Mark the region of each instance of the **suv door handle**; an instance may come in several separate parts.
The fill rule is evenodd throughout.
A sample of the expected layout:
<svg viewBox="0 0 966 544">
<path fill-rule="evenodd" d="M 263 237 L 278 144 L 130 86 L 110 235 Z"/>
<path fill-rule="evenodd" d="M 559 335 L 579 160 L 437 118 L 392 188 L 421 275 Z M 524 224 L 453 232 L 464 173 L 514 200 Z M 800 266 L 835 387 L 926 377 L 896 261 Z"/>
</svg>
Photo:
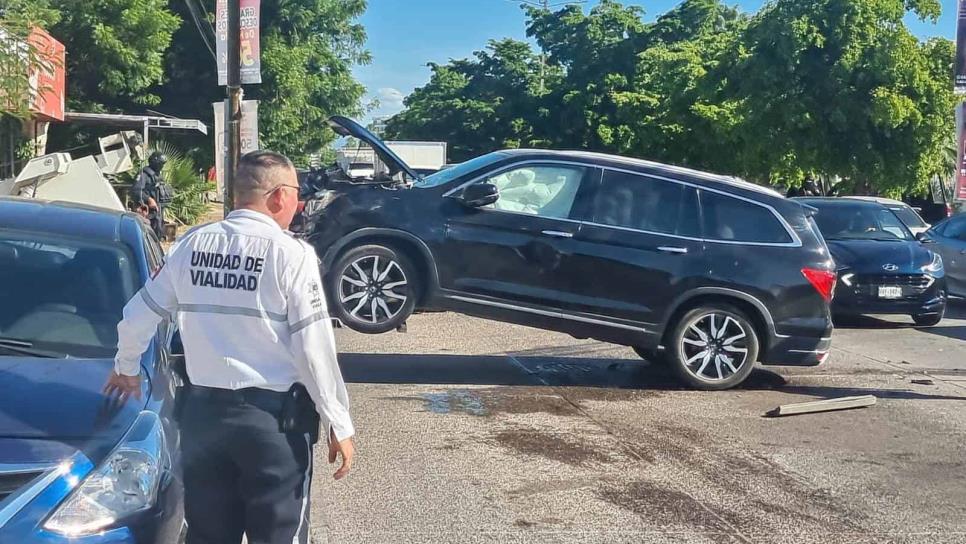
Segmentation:
<svg viewBox="0 0 966 544">
<path fill-rule="evenodd" d="M 687 248 L 678 247 L 662 246 L 657 248 L 660 252 L 679 254 L 685 254 L 689 253 Z"/>
<path fill-rule="evenodd" d="M 541 233 L 548 236 L 563 238 L 573 238 L 574 234 L 567 232 L 551 230 L 545 230 Z"/>
</svg>

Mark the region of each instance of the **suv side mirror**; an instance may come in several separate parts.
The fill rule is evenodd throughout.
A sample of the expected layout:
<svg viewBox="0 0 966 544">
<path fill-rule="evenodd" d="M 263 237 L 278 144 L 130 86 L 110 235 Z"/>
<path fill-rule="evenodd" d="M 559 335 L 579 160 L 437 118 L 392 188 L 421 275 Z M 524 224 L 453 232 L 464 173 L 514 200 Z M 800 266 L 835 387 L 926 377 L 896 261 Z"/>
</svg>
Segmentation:
<svg viewBox="0 0 966 544">
<path fill-rule="evenodd" d="M 929 234 L 928 232 L 921 232 L 916 235 L 916 239 L 922 243 L 934 243 L 935 241 Z"/>
<path fill-rule="evenodd" d="M 494 185 L 490 183 L 480 183 L 466 186 L 457 198 L 464 206 L 472 208 L 477 208 L 489 205 L 495 203 L 499 198 L 499 189 Z"/>
</svg>

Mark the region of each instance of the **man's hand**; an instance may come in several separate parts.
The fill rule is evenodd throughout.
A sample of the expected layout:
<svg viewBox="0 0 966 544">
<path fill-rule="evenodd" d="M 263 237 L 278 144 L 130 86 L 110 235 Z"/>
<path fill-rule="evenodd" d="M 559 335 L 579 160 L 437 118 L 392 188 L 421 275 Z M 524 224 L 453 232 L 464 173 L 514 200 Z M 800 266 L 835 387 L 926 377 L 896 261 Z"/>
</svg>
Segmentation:
<svg viewBox="0 0 966 544">
<path fill-rule="evenodd" d="M 132 396 L 136 399 L 140 400 L 141 396 L 141 380 L 140 375 L 130 376 L 122 375 L 118 374 L 114 371 L 112 371 L 102 392 L 109 397 L 117 396 L 119 402 L 124 403 Z"/>
<path fill-rule="evenodd" d="M 334 479 L 338 480 L 347 475 L 351 468 L 354 454 L 354 446 L 352 438 L 347 438 L 341 441 L 336 440 L 334 432 L 330 432 L 329 441 L 329 463 L 332 464 L 336 462 L 339 453 L 342 457 L 342 462 L 341 466 L 334 474 Z"/>
<path fill-rule="evenodd" d="M 148 197 L 147 204 L 147 205 L 150 210 L 157 211 L 159 208 L 157 202 L 152 198 L 154 197 Z"/>
</svg>

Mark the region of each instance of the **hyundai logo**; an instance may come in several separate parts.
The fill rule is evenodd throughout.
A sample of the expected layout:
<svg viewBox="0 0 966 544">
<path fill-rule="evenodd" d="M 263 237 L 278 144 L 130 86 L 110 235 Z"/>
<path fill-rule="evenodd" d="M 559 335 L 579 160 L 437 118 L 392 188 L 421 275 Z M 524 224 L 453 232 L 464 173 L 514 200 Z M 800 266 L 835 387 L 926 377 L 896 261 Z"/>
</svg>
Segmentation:
<svg viewBox="0 0 966 544">
<path fill-rule="evenodd" d="M 889 272 L 894 272 L 899 270 L 899 266 L 894 264 L 889 263 L 891 264 L 886 264 L 882 266 L 882 269 Z"/>
</svg>

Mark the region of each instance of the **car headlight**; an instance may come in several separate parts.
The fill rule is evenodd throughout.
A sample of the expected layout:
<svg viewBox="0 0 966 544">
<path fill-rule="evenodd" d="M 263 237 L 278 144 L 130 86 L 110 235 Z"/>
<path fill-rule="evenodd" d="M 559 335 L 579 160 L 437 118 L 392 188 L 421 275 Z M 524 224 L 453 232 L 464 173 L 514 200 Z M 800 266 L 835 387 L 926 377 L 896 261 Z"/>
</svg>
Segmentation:
<svg viewBox="0 0 966 544">
<path fill-rule="evenodd" d="M 943 271 L 944 267 L 941 256 L 937 253 L 933 253 L 933 258 L 930 264 L 926 265 L 921 270 L 928 273 L 935 274 Z"/>
<path fill-rule="evenodd" d="M 80 485 L 43 525 L 45 529 L 68 536 L 77 536 L 97 533 L 126 517 L 151 508 L 156 503 L 162 476 L 170 467 L 170 458 L 166 447 L 163 428 L 157 414 L 143 410 L 120 443 L 102 463 L 90 473 Z"/>
</svg>

